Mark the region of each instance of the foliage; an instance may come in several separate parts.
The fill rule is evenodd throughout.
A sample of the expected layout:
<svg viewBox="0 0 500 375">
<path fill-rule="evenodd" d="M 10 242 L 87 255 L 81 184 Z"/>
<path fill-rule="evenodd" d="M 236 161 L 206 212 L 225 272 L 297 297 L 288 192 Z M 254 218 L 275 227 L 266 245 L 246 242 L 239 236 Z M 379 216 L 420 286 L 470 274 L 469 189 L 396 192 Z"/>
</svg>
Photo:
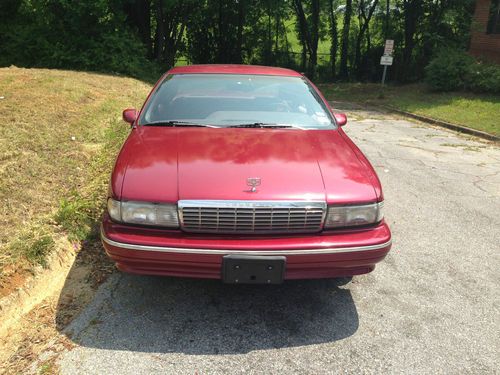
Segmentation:
<svg viewBox="0 0 500 375">
<path fill-rule="evenodd" d="M 34 263 L 38 263 L 44 267 L 46 267 L 46 257 L 53 247 L 54 247 L 55 243 L 51 236 L 47 235 L 35 240 L 31 245 L 31 246 L 27 248 L 26 253 L 27 259 Z"/>
<path fill-rule="evenodd" d="M 55 243 L 50 232 L 45 226 L 37 225 L 27 228 L 23 231 L 16 240 L 11 243 L 8 250 L 11 258 L 9 262 L 18 261 L 22 258 L 25 258 L 31 265 L 40 265 L 46 268 L 47 264 L 46 258 L 55 246 Z"/>
<path fill-rule="evenodd" d="M 448 48 L 442 50 L 434 57 L 426 68 L 426 81 L 434 90 L 439 91 L 468 90 L 476 92 L 480 92 L 496 94 L 500 93 L 500 66 L 478 61 L 463 51 Z"/>
<path fill-rule="evenodd" d="M 448 48 L 440 51 L 425 69 L 426 77 L 425 76 L 426 81 L 431 87 L 437 91 L 450 91 L 464 89 L 466 86 L 466 75 L 470 70 L 473 63 L 473 58 L 462 52 Z"/>
<path fill-rule="evenodd" d="M 158 69 L 146 59 L 144 46 L 129 28 L 123 27 L 124 15 L 112 8 L 108 2 L 96 0 L 77 2 L 50 0 L 34 0 L 32 1 L 18 1 L 18 7 L 10 6 L 11 20 L 0 26 L 2 37 L 2 53 L 0 57 L 0 66 L 15 65 L 30 67 L 47 67 L 120 73 L 138 77 Z M 10 3 L 16 2 L 12 0 L 6 0 Z"/>
<path fill-rule="evenodd" d="M 478 61 L 470 65 L 469 70 L 466 77 L 467 82 L 467 86 L 471 91 L 498 94 L 500 94 L 500 66 L 495 64 L 490 64 Z"/>
<path fill-rule="evenodd" d="M 85 239 L 91 232 L 93 221 L 93 214 L 92 210 L 93 206 L 91 202 L 84 199 L 75 192 L 71 196 L 62 200 L 60 206 L 60 207 L 55 216 L 55 220 L 68 235 L 68 239 L 75 241 Z"/>
<path fill-rule="evenodd" d="M 307 73 L 310 78 L 330 81 L 337 77 L 347 80 L 379 80 L 381 75 L 379 61 L 385 39 L 395 39 L 394 66 L 389 69 L 389 79 L 407 82 L 422 79 L 425 66 L 442 46 L 465 49 L 469 40 L 474 0 L 198 0 L 92 0 L 84 1 L 52 0 L 1 0 L 0 5 L 0 45 L 1 49 L 0 66 L 17 65 L 29 67 L 50 67 L 120 73 L 150 79 L 178 63 L 248 63 L 291 67 Z"/>
</svg>

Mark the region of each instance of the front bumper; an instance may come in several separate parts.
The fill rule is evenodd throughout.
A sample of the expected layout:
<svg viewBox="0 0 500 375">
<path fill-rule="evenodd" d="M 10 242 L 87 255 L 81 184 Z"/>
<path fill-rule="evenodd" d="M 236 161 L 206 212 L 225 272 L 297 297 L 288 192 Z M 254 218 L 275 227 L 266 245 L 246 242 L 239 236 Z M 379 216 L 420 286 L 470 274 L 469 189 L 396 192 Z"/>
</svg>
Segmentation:
<svg viewBox="0 0 500 375">
<path fill-rule="evenodd" d="M 314 235 L 274 236 L 251 237 L 194 235 L 176 231 L 134 227 L 113 223 L 106 217 L 101 228 L 101 238 L 106 252 L 116 263 L 118 269 L 129 273 L 213 279 L 221 279 L 222 256 L 231 254 L 246 255 L 275 255 L 286 256 L 287 263 L 285 279 L 311 279 L 350 276 L 371 272 L 377 263 L 384 259 L 391 247 L 391 236 L 389 228 L 384 222 L 373 228 L 319 233 Z"/>
</svg>

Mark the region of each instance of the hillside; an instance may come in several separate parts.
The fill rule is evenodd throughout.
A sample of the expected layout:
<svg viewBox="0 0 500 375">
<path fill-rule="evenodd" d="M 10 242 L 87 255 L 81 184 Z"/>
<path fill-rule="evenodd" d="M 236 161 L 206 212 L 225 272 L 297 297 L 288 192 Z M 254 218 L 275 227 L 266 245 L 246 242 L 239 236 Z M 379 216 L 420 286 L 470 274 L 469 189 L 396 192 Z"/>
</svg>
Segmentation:
<svg viewBox="0 0 500 375">
<path fill-rule="evenodd" d="M 35 270 L 47 266 L 47 257 L 57 248 L 68 246 L 68 241 L 64 242 L 62 238 L 68 239 L 74 249 L 78 249 L 81 242 L 92 237 L 105 198 L 108 176 L 117 151 L 128 132 L 128 127 L 121 119 L 122 108 L 140 106 L 150 88 L 149 84 L 129 78 L 81 72 L 40 69 L 23 69 L 11 67 L 0 69 L 0 116 L 3 120 L 0 141 L 0 215 L 0 297 L 5 296 L 22 284 L 26 277 Z"/>
</svg>

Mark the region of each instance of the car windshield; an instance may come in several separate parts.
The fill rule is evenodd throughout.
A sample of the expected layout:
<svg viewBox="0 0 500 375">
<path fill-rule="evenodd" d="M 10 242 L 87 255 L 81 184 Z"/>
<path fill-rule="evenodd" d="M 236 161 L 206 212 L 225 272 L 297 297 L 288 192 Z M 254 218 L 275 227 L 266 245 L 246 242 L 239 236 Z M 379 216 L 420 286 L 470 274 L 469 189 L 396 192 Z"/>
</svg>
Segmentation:
<svg viewBox="0 0 500 375">
<path fill-rule="evenodd" d="M 139 124 L 147 125 L 191 126 L 195 125 L 223 127 L 268 127 L 314 129 L 334 128 L 334 123 L 328 110 L 316 92 L 306 80 L 300 77 L 256 75 L 216 74 L 177 74 L 167 76 L 158 86 L 142 112 Z"/>
</svg>

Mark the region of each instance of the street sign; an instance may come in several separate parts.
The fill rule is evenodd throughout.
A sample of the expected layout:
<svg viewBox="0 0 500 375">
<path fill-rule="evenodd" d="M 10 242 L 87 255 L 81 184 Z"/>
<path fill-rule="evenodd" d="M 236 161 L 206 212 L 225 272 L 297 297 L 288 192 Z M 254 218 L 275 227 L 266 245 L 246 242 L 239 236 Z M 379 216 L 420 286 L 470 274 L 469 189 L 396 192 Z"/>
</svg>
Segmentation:
<svg viewBox="0 0 500 375">
<path fill-rule="evenodd" d="M 384 66 L 383 74 L 382 79 L 382 85 L 386 84 L 385 83 L 386 76 L 387 72 L 387 66 L 391 66 L 393 63 L 393 59 L 392 55 L 394 48 L 394 40 L 389 40 L 389 39 L 385 41 L 384 51 L 384 55 L 381 57 L 380 64 Z"/>
<path fill-rule="evenodd" d="M 385 45 L 384 51 L 384 55 L 392 55 L 393 49 L 394 51 L 394 40 L 386 40 Z"/>
<path fill-rule="evenodd" d="M 384 55 L 381 57 L 380 64 L 381 65 L 391 66 L 393 63 L 393 57 L 388 55 Z"/>
</svg>

